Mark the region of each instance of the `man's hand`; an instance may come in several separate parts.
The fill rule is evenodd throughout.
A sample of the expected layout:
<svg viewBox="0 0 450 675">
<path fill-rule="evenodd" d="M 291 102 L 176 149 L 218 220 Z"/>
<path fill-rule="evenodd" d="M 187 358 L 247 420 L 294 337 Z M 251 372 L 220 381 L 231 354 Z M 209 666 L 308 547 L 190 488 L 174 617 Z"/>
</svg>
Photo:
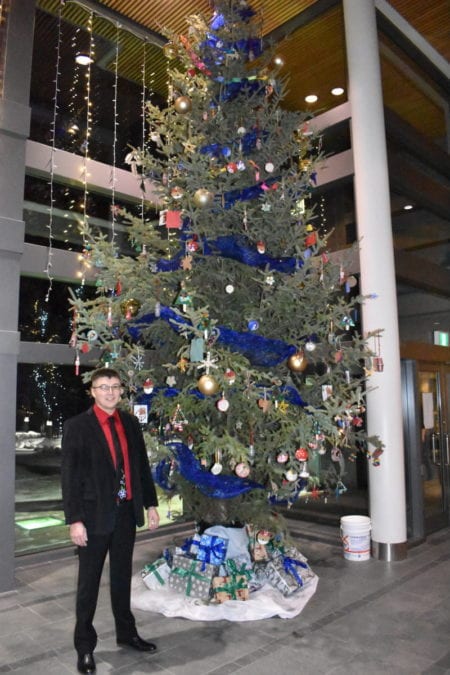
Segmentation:
<svg viewBox="0 0 450 675">
<path fill-rule="evenodd" d="M 86 529 L 82 522 L 76 522 L 71 524 L 70 525 L 70 536 L 72 543 L 78 546 L 86 546 L 88 539 Z"/>
<path fill-rule="evenodd" d="M 149 530 L 154 530 L 158 528 L 159 524 L 159 515 L 157 509 L 154 507 L 150 507 L 148 510 L 148 526 Z"/>
</svg>

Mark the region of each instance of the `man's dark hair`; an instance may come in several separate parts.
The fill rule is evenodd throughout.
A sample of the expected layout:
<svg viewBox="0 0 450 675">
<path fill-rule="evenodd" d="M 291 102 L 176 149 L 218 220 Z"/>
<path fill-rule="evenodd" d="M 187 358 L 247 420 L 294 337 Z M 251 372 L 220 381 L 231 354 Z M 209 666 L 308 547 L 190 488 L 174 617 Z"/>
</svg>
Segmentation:
<svg viewBox="0 0 450 675">
<path fill-rule="evenodd" d="M 90 381 L 90 387 L 92 387 L 95 381 L 102 377 L 111 378 L 116 378 L 121 380 L 119 373 L 115 369 L 107 367 L 103 367 L 98 369 L 93 372 Z"/>
</svg>

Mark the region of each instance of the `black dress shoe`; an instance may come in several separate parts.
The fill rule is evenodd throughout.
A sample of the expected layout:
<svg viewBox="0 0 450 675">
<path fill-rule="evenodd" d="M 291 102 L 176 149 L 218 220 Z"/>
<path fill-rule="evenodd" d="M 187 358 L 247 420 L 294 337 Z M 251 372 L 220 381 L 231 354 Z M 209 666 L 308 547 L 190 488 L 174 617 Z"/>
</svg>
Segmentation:
<svg viewBox="0 0 450 675">
<path fill-rule="evenodd" d="M 93 655 L 92 653 L 87 653 L 85 654 L 79 655 L 77 663 L 77 668 L 80 673 L 84 673 L 87 674 L 96 672 L 96 667 Z"/>
<path fill-rule="evenodd" d="M 125 640 L 117 640 L 117 645 L 129 647 L 139 651 L 146 652 L 154 652 L 157 648 L 155 644 L 144 640 L 138 635 L 137 635 Z"/>
</svg>

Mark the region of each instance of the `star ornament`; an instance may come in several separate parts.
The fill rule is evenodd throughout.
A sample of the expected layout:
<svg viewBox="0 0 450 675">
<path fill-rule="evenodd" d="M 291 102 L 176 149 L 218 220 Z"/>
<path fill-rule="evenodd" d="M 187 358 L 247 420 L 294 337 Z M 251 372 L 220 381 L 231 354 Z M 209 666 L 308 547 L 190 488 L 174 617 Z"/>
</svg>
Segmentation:
<svg viewBox="0 0 450 675">
<path fill-rule="evenodd" d="M 289 404 L 285 401 L 281 401 L 278 406 L 278 408 L 281 414 L 286 414 L 289 407 Z"/>
<path fill-rule="evenodd" d="M 194 153 L 197 146 L 191 141 L 187 140 L 183 142 L 182 143 L 182 144 L 186 153 Z"/>
<path fill-rule="evenodd" d="M 181 268 L 184 270 L 191 270 L 192 268 L 192 264 L 193 258 L 191 255 L 187 255 L 182 258 L 180 265 L 181 263 Z"/>
</svg>

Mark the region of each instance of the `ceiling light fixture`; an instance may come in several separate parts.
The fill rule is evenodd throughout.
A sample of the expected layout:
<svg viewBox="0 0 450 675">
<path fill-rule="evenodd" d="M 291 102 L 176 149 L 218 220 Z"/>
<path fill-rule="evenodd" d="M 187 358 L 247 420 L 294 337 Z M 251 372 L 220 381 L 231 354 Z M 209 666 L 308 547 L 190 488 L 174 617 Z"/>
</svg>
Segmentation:
<svg viewBox="0 0 450 675">
<path fill-rule="evenodd" d="M 310 94 L 312 95 L 307 95 L 304 100 L 308 103 L 313 103 L 317 102 L 318 98 L 318 96 L 314 94 Z"/>
<path fill-rule="evenodd" d="M 86 66 L 93 62 L 93 60 L 89 55 L 81 53 L 80 53 L 76 55 L 75 60 L 77 64 L 81 65 Z"/>
<path fill-rule="evenodd" d="M 344 95 L 344 89 L 341 87 L 335 87 L 331 90 L 331 94 L 335 96 L 341 96 L 343 93 Z"/>
<path fill-rule="evenodd" d="M 413 209 L 413 205 L 411 204 L 407 204 L 402 208 L 405 210 L 411 210 Z"/>
</svg>

